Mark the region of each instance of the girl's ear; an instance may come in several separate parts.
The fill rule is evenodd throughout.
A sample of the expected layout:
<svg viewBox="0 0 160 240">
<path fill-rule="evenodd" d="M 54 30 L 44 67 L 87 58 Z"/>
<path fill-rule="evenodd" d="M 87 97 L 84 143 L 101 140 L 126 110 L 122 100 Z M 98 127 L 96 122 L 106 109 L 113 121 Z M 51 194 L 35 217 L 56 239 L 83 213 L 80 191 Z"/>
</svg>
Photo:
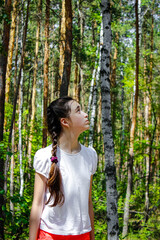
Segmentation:
<svg viewBox="0 0 160 240">
<path fill-rule="evenodd" d="M 67 127 L 68 129 L 69 125 L 69 122 L 67 118 L 61 118 L 60 121 L 62 127 Z"/>
</svg>

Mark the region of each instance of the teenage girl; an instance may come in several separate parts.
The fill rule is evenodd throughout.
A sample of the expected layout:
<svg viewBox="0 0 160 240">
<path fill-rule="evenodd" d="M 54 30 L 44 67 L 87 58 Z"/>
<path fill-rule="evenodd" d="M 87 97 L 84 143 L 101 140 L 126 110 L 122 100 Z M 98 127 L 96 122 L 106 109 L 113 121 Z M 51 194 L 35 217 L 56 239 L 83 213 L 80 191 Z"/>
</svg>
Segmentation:
<svg viewBox="0 0 160 240">
<path fill-rule="evenodd" d="M 78 138 L 81 133 L 89 128 L 89 123 L 87 114 L 82 111 L 78 102 L 69 97 L 63 97 L 52 102 L 47 109 L 47 118 L 48 130 L 52 139 L 53 144 L 36 152 L 34 159 L 35 176 L 34 195 L 30 218 L 30 227 L 29 240 L 39 240 L 43 239 L 48 240 L 94 240 L 94 218 L 91 194 L 92 182 L 92 175 L 95 173 L 97 164 L 97 156 L 95 150 L 92 148 L 84 146 L 78 142 Z"/>
</svg>

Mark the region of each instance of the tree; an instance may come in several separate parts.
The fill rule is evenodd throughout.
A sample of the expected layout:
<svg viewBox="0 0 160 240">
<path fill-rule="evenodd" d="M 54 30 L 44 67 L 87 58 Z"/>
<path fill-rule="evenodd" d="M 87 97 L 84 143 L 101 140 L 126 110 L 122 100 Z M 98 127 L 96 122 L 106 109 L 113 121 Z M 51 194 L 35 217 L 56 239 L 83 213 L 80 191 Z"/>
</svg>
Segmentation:
<svg viewBox="0 0 160 240">
<path fill-rule="evenodd" d="M 10 150 L 10 146 L 12 138 L 13 126 L 15 118 L 16 109 L 17 101 L 19 93 L 19 89 L 21 78 L 22 70 L 24 66 L 24 60 L 25 52 L 26 40 L 27 34 L 28 22 L 29 12 L 30 0 L 28 0 L 27 3 L 27 11 L 26 16 L 24 29 L 23 34 L 23 40 L 21 52 L 20 63 L 20 67 L 17 82 L 17 86 L 15 96 L 14 95 L 13 109 L 11 122 L 9 135 L 8 142 L 8 153 Z M 6 193 L 7 191 L 7 176 L 9 160 L 9 156 L 8 154 L 5 163 L 5 169 L 4 176 L 5 174 L 4 189 Z"/>
<path fill-rule="evenodd" d="M 102 109 L 102 129 L 104 142 L 105 160 L 106 187 L 107 199 L 107 230 L 108 240 L 116 240 L 120 238 L 118 236 L 119 232 L 119 228 L 117 208 L 117 202 L 116 177 L 116 170 L 114 162 L 114 146 L 112 133 L 111 112 L 111 108 L 110 85 L 110 61 L 111 39 L 111 28 L 110 5 L 110 1 L 101 0 L 101 5 L 102 12 L 103 30 L 103 43 L 101 51 L 101 68 L 100 72 L 101 82 Z"/>
<path fill-rule="evenodd" d="M 11 0 L 7 0 L 9 1 L 5 1 L 4 10 L 5 8 L 5 13 L 7 16 L 7 17 L 4 22 L 3 27 L 3 36 L 2 49 L 0 53 L 0 144 L 3 140 L 4 124 L 4 112 L 5 96 L 6 72 L 7 60 L 8 46 L 9 42 L 10 22 L 11 4 Z M 0 239 L 4 240 L 4 213 L 2 209 L 3 209 L 4 199 L 3 193 L 4 185 L 4 157 L 2 149 L 0 151 L 0 175 L 1 179 L 0 184 L 0 217 L 1 215 L 0 222 Z"/>
<path fill-rule="evenodd" d="M 6 80 L 6 89 L 5 100 L 6 104 L 9 100 L 10 83 L 11 82 L 10 75 L 11 77 L 12 60 L 13 53 L 14 47 L 15 38 L 16 22 L 17 15 L 18 11 L 17 10 L 18 1 L 16 0 L 14 0 L 13 4 L 12 17 L 11 27 L 10 34 L 9 42 L 8 57 L 7 63 Z"/>
<path fill-rule="evenodd" d="M 63 11 L 65 12 L 65 38 L 63 41 L 65 42 L 65 46 L 62 54 L 64 54 L 64 63 L 63 67 L 62 76 L 60 76 L 62 80 L 61 83 L 60 92 L 60 96 L 64 96 L 68 95 L 68 88 L 70 80 L 71 66 L 72 47 L 72 7 L 71 0 L 67 0 L 63 0 L 62 3 L 63 3 L 62 8 L 62 16 L 64 15 Z M 61 28 L 63 28 L 64 26 L 61 25 Z M 64 4 L 63 1 L 64 1 L 66 3 Z"/>
<path fill-rule="evenodd" d="M 137 113 L 138 99 L 138 95 L 139 87 L 138 83 L 139 67 L 139 31 L 138 8 L 138 0 L 136 0 L 135 3 L 135 7 L 136 25 L 136 61 L 135 80 L 135 84 L 136 90 L 135 88 L 134 102 L 132 120 L 130 130 L 130 140 L 129 153 L 128 172 L 128 176 L 127 187 L 125 203 L 124 210 L 123 230 L 123 234 L 122 232 L 123 237 L 127 237 L 126 236 L 128 232 L 129 214 L 129 203 L 131 195 L 132 187 L 132 181 L 133 177 L 132 172 L 133 168 L 134 150 L 134 139 L 136 124 Z"/>
<path fill-rule="evenodd" d="M 46 7 L 45 30 L 45 44 L 44 61 L 44 83 L 43 90 L 44 88 L 43 103 L 43 139 L 42 146 L 45 147 L 46 147 L 47 143 L 47 113 L 48 95 L 48 77 L 49 59 L 49 26 L 50 8 L 50 0 L 46 0 Z"/>
<path fill-rule="evenodd" d="M 36 108 L 36 84 L 37 76 L 38 60 L 39 42 L 40 31 L 41 17 L 40 18 L 42 11 L 42 0 L 39 0 L 38 3 L 38 8 L 37 25 L 36 39 L 35 52 L 34 68 L 33 81 L 32 93 L 31 114 L 31 120 L 30 124 L 31 124 L 30 128 L 30 132 L 28 146 L 28 151 L 29 165 L 31 168 L 31 157 L 32 143 L 33 131 L 34 123 Z"/>
</svg>

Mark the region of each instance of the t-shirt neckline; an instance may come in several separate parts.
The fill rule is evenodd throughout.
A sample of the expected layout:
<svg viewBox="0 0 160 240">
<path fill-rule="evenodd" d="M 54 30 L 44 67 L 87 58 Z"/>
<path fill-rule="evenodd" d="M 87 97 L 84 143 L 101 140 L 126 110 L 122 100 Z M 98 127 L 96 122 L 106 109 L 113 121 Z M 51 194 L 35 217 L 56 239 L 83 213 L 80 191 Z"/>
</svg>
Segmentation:
<svg viewBox="0 0 160 240">
<path fill-rule="evenodd" d="M 83 144 L 79 143 L 81 148 L 79 152 L 75 153 L 69 153 L 63 150 L 58 146 L 57 145 L 57 150 L 58 150 L 62 153 L 66 155 L 73 156 L 79 155 L 82 151 L 82 145 Z"/>
</svg>

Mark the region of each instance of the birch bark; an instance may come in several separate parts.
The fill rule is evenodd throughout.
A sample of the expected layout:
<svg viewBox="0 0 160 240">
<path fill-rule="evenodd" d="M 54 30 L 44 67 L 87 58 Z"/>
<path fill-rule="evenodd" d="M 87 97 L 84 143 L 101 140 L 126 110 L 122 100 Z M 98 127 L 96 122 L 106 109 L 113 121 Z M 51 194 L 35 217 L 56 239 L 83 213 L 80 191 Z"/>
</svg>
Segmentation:
<svg viewBox="0 0 160 240">
<path fill-rule="evenodd" d="M 111 39 L 111 26 L 110 5 L 110 1 L 102 0 L 101 3 L 102 14 L 103 28 L 103 43 L 101 51 L 101 69 L 100 73 L 101 81 L 101 85 L 102 107 L 102 128 L 104 144 L 105 158 L 105 166 L 106 182 L 107 204 L 107 230 L 108 240 L 116 240 L 120 238 L 118 236 L 119 232 L 119 228 L 117 208 L 117 201 L 116 178 L 116 170 L 114 162 L 114 146 L 112 133 L 111 114 L 111 108 L 110 85 L 110 61 Z"/>
<path fill-rule="evenodd" d="M 93 70 L 91 82 L 90 87 L 90 92 L 88 102 L 88 117 L 90 113 L 91 106 L 93 95 L 94 88 L 94 84 L 96 76 L 96 70 L 98 63 L 98 57 L 99 47 L 99 43 L 97 43 L 96 56 L 95 66 Z"/>
<path fill-rule="evenodd" d="M 124 152 L 124 143 L 125 137 L 124 133 L 125 127 L 124 109 L 124 90 L 123 75 L 123 59 L 122 54 L 123 54 L 121 51 L 121 64 L 120 71 L 121 87 L 121 139 L 120 154 L 120 159 L 119 174 L 119 178 L 121 181 L 122 168 L 123 164 Z"/>
<path fill-rule="evenodd" d="M 13 196 L 14 188 L 14 164 L 15 166 L 14 160 L 15 144 L 15 120 L 13 123 L 12 141 L 12 153 L 13 153 L 11 157 L 10 174 L 10 194 L 11 198 Z M 18 44 L 19 22 L 19 15 L 17 18 L 16 35 L 16 39 L 15 56 L 15 66 L 14 83 L 14 97 L 16 93 L 16 85 L 17 73 L 17 69 L 18 53 Z M 14 205 L 12 201 L 10 201 L 10 209 L 12 213 L 12 217 L 14 214 Z"/>
<path fill-rule="evenodd" d="M 21 198 L 23 194 L 24 183 L 23 174 L 23 163 L 22 159 L 23 153 L 22 136 L 22 118 L 23 102 L 23 77 L 24 79 L 23 72 L 23 68 L 22 71 L 20 85 L 20 97 L 19 95 L 20 100 L 19 115 L 19 123 L 18 127 L 19 131 L 19 162 L 20 178 L 20 191 L 19 191 Z"/>
</svg>

